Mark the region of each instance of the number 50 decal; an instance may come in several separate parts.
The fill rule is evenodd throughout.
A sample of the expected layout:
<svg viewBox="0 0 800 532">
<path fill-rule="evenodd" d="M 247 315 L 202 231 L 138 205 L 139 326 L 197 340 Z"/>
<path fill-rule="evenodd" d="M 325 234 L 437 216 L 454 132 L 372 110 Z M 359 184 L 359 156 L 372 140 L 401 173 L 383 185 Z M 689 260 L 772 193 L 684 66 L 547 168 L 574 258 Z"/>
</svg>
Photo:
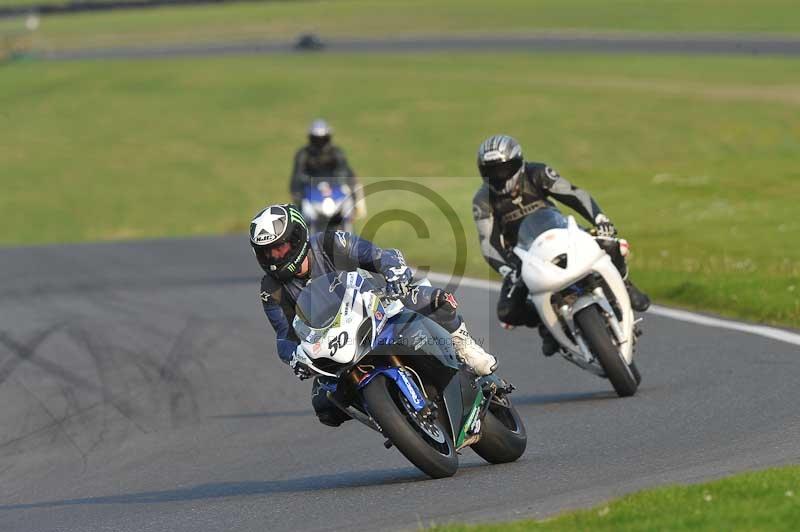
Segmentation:
<svg viewBox="0 0 800 532">
<path fill-rule="evenodd" d="M 328 344 L 328 348 L 330 351 L 330 357 L 334 356 L 340 347 L 344 347 L 347 343 L 349 336 L 347 332 L 343 330 L 339 335 L 334 337 L 330 340 Z"/>
</svg>

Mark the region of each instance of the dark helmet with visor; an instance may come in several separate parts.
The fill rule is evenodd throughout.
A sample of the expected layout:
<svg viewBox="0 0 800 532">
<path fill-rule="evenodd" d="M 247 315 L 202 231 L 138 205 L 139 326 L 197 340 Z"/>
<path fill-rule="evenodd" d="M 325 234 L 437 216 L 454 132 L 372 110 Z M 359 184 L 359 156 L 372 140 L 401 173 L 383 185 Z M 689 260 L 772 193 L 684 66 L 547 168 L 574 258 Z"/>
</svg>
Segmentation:
<svg viewBox="0 0 800 532">
<path fill-rule="evenodd" d="M 297 207 L 291 204 L 278 204 L 267 207 L 259 212 L 250 223 L 250 242 L 259 264 L 265 272 L 280 282 L 288 281 L 299 272 L 303 261 L 308 254 L 309 246 L 309 234 L 307 224 Z"/>
<path fill-rule="evenodd" d="M 330 142 L 333 131 L 329 124 L 324 119 L 315 119 L 309 127 L 308 134 L 309 141 L 314 147 L 322 148 Z"/>
<path fill-rule="evenodd" d="M 511 193 L 517 185 L 521 174 L 524 168 L 524 159 L 521 147 L 513 137 L 506 135 L 495 135 L 485 140 L 479 147 L 477 162 L 479 171 L 483 180 L 494 193 L 503 195 Z"/>
</svg>

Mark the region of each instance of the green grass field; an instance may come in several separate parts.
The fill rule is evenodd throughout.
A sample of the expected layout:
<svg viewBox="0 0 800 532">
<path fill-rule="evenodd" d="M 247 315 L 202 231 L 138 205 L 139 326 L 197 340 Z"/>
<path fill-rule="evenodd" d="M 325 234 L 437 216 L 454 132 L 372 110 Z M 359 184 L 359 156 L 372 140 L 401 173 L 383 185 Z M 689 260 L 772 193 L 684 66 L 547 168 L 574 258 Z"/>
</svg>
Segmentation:
<svg viewBox="0 0 800 532">
<path fill-rule="evenodd" d="M 547 532 L 585 530 L 618 532 L 663 530 L 680 531 L 697 530 L 720 531 L 795 531 L 800 520 L 800 467 L 795 466 L 740 475 L 714 482 L 689 486 L 670 487 L 644 491 L 583 511 L 572 512 L 543 521 L 524 521 L 473 526 L 455 525 L 432 528 L 431 532 L 507 532 L 539 531 Z"/>
<path fill-rule="evenodd" d="M 565 30 L 592 31 L 649 31 L 760 32 L 800 33 L 800 21 L 795 0 L 614 0 L 606 2 L 591 0 L 499 0 L 492 2 L 473 0 L 408 0 L 398 1 L 330 0 L 324 1 L 247 2 L 215 6 L 146 9 L 131 11 L 102 12 L 74 15 L 48 16 L 27 44 L 35 49 L 76 47 L 136 45 L 174 42 L 261 39 L 293 39 L 300 33 L 313 31 L 325 36 L 370 36 L 449 33 L 458 32 L 519 32 Z M 0 21 L 0 33 L 3 26 L 22 23 L 18 21 Z"/>
<path fill-rule="evenodd" d="M 293 152 L 303 140 L 308 121 L 318 114 L 328 117 L 361 176 L 411 176 L 444 196 L 456 210 L 468 233 L 467 274 L 491 275 L 479 254 L 470 214 L 470 199 L 479 182 L 474 167 L 475 149 L 484 136 L 502 131 L 518 136 L 530 160 L 543 160 L 594 194 L 633 245 L 633 277 L 661 302 L 773 323 L 800 326 L 800 225 L 794 211 L 800 189 L 800 70 L 793 59 L 504 54 L 502 63 L 493 55 L 430 55 L 414 56 L 317 55 L 118 62 L 12 63 L 0 68 L 0 108 L 2 177 L 0 242 L 7 245 L 218 233 L 245 230 L 251 215 L 266 202 L 287 199 L 286 184 Z M 382 194 L 369 198 L 371 215 L 392 207 L 414 211 L 431 224 L 431 238 L 416 239 L 400 221 L 385 225 L 375 236 L 382 244 L 402 247 L 414 262 L 446 270 L 453 266 L 454 241 L 445 219 L 430 201 L 415 194 Z"/>
</svg>

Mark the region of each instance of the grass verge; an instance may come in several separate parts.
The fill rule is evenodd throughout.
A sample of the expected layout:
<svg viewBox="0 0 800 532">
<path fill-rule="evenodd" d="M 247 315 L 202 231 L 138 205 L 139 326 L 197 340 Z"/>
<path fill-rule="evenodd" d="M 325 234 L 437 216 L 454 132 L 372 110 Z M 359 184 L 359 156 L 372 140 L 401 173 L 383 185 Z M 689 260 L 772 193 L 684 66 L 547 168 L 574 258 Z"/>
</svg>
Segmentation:
<svg viewBox="0 0 800 532">
<path fill-rule="evenodd" d="M 601 531 L 700 530 L 748 531 L 767 530 L 775 532 L 796 530 L 800 517 L 800 467 L 792 466 L 739 475 L 709 483 L 653 489 L 626 496 L 588 510 L 571 512 L 543 521 L 522 521 L 484 525 L 451 525 L 432 528 L 430 532 L 442 532 L 545 531 L 549 532 L 583 530 Z"/>
<path fill-rule="evenodd" d="M 221 5 L 114 11 L 52 16 L 43 19 L 39 30 L 26 39 L 25 48 L 52 49 L 203 41 L 294 38 L 300 33 L 312 31 L 325 36 L 371 36 L 465 32 L 490 32 L 499 33 L 557 30 L 602 31 L 727 32 L 800 33 L 800 19 L 796 15 L 796 2 L 792 0 L 744 0 L 733 2 L 722 0 L 675 0 L 655 2 L 644 0 L 612 0 L 604 3 L 591 0 L 499 0 L 492 2 L 473 0 L 389 0 L 385 1 L 343 0 L 322 1 L 246 2 Z M 21 26 L 22 19 L 10 22 Z"/>
<path fill-rule="evenodd" d="M 0 242 L 9 245 L 69 241 L 211 234 L 245 230 L 251 214 L 265 203 L 284 199 L 293 152 L 303 140 L 308 121 L 318 114 L 330 119 L 357 172 L 363 176 L 408 176 L 439 194 L 454 208 L 466 231 L 468 275 L 491 276 L 480 256 L 470 214 L 470 200 L 479 183 L 474 166 L 475 149 L 485 136 L 502 131 L 518 136 L 529 159 L 546 161 L 575 183 L 591 191 L 633 245 L 633 277 L 660 302 L 705 309 L 731 316 L 793 326 L 800 326 L 800 225 L 794 210 L 800 192 L 800 76 L 795 59 L 505 54 L 500 62 L 495 55 L 431 54 L 420 56 L 365 55 L 282 56 L 148 61 L 50 63 L 20 62 L 0 67 L 0 111 L 2 175 Z M 368 226 L 380 243 L 404 248 L 412 261 L 448 271 L 454 265 L 455 240 L 445 218 L 425 194 L 384 194 L 369 198 L 372 216 L 393 208 L 414 212 L 429 224 L 428 234 L 413 235 L 405 221 Z"/>
</svg>

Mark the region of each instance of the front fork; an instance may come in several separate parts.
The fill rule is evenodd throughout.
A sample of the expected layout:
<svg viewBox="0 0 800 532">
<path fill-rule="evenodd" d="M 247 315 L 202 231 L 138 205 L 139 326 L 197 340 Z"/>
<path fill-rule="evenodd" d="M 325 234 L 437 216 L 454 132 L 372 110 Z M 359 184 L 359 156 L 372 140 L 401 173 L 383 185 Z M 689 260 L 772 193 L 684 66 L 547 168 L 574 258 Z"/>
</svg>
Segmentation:
<svg viewBox="0 0 800 532">
<path fill-rule="evenodd" d="M 481 434 L 482 422 L 492 400 L 496 396 L 504 395 L 512 392 L 516 388 L 511 384 L 506 382 L 493 374 L 479 378 L 473 381 L 473 386 L 481 388 L 478 394 L 477 393 L 466 421 L 462 427 L 455 443 L 457 451 L 474 444 L 480 440 Z"/>
<path fill-rule="evenodd" d="M 413 377 L 402 366 L 391 366 L 387 367 L 379 367 L 360 378 L 352 372 L 349 376 L 353 381 L 357 390 L 363 389 L 372 379 L 381 374 L 393 381 L 415 411 L 424 417 L 435 415 L 436 404 L 427 400 L 422 390 L 415 382 Z M 336 393 L 338 383 L 323 385 L 327 398 L 338 408 L 375 431 L 382 433 L 382 430 L 372 417 L 361 409 L 350 406 L 342 402 Z"/>
<path fill-rule="evenodd" d="M 604 373 L 596 362 L 596 358 L 584 341 L 574 321 L 574 315 L 589 306 L 596 305 L 604 316 L 610 327 L 614 342 L 621 350 L 628 341 L 621 324 L 602 287 L 596 287 L 591 292 L 581 296 L 574 304 L 570 305 L 565 304 L 559 307 L 556 314 L 560 317 L 561 323 L 565 324 L 578 348 L 576 353 L 573 348 L 568 349 L 562 345 L 562 352 L 565 353 L 566 358 L 582 367 L 604 377 Z M 636 334 L 632 334 L 632 340 L 635 346 Z"/>
</svg>

